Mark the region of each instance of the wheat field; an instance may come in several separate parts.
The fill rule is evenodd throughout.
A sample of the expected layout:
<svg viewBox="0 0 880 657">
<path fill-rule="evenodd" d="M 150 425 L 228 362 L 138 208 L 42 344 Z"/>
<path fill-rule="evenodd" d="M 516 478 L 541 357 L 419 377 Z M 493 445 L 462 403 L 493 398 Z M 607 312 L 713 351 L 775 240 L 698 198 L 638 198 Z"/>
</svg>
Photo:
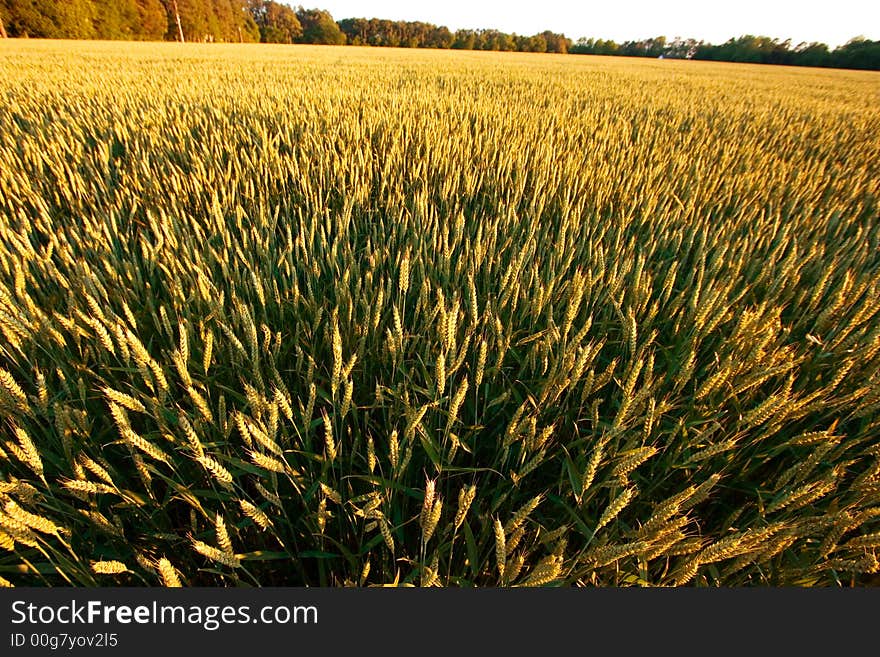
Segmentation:
<svg viewBox="0 0 880 657">
<path fill-rule="evenodd" d="M 0 47 L 0 582 L 11 585 L 602 586 L 863 586 L 877 583 L 880 507 L 880 79 L 876 73 L 616 58 L 320 47 L 6 41 Z"/>
</svg>

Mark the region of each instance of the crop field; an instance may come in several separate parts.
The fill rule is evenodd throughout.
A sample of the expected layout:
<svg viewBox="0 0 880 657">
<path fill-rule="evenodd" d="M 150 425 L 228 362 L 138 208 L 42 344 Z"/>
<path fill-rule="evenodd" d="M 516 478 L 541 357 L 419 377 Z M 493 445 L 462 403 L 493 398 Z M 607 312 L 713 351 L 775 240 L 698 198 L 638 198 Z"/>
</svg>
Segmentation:
<svg viewBox="0 0 880 657">
<path fill-rule="evenodd" d="M 319 47 L 6 41 L 0 47 L 0 582 L 13 585 L 604 586 L 876 586 L 880 533 L 880 74 L 621 58 Z"/>
</svg>

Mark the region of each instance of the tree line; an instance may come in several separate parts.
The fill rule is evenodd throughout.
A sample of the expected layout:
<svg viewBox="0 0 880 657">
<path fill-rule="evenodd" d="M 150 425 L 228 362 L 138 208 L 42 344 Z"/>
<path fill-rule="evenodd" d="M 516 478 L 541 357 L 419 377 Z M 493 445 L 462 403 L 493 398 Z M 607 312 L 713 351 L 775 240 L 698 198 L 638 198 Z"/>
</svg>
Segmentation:
<svg viewBox="0 0 880 657">
<path fill-rule="evenodd" d="M 764 36 L 744 35 L 719 45 L 715 45 L 692 39 L 676 39 L 669 41 L 663 36 L 635 41 L 626 41 L 619 44 L 610 40 L 582 38 L 570 47 L 570 53 L 641 57 L 690 59 L 716 61 L 876 70 L 880 70 L 880 42 L 857 37 L 833 50 L 823 43 L 815 42 L 792 44 L 791 40 L 779 40 Z"/>
<path fill-rule="evenodd" d="M 350 18 L 339 21 L 339 26 L 347 38 L 347 44 L 354 45 L 477 50 L 566 53 L 572 42 L 565 35 L 546 31 L 530 36 L 505 33 L 492 29 L 477 30 L 461 29 L 453 32 L 444 26 L 438 26 L 428 23 L 359 18 Z"/>
<path fill-rule="evenodd" d="M 326 10 L 295 7 L 270 0 L 0 0 L 0 31 L 11 37 L 195 41 L 202 42 L 244 42 L 372 45 L 423 48 L 448 48 L 565 53 L 571 41 L 563 35 L 548 31 L 528 37 L 488 30 L 459 30 L 455 32 L 428 23 L 355 18 L 336 21 Z"/>
<path fill-rule="evenodd" d="M 174 40 L 209 42 L 345 43 L 346 38 L 328 12 L 316 9 L 293 8 L 285 4 L 261 0 L 0 0 L 0 21 L 9 37 L 18 37 L 129 40 Z"/>
<path fill-rule="evenodd" d="M 503 51 L 590 54 L 673 58 L 880 70 L 880 42 L 857 38 L 833 50 L 823 43 L 793 43 L 762 36 L 747 35 L 716 45 L 690 39 L 667 40 L 664 36 L 620 43 L 610 40 L 583 38 L 574 43 L 564 35 L 546 31 L 529 36 L 510 34 L 491 29 L 478 30 L 462 29 L 455 31 L 431 23 L 360 18 L 349 18 L 337 21 L 325 10 L 294 7 L 272 0 L 0 0 L 0 36 L 51 38 L 149 40 L 216 42 L 298 43 Z"/>
</svg>

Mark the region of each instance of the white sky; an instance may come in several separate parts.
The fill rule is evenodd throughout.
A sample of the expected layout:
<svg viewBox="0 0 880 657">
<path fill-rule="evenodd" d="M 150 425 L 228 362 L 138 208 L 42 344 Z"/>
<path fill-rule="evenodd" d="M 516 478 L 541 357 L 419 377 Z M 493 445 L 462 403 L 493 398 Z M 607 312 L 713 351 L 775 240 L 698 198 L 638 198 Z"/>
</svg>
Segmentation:
<svg viewBox="0 0 880 657">
<path fill-rule="evenodd" d="M 727 0 L 723 2 L 707 0 L 599 0 L 561 1 L 557 0 L 505 1 L 450 0 L 429 2 L 398 0 L 283 0 L 290 4 L 327 9 L 335 19 L 358 17 L 424 21 L 451 28 L 490 28 L 530 35 L 547 29 L 563 33 L 574 41 L 583 36 L 609 38 L 619 41 L 664 35 L 668 37 L 691 37 L 717 43 L 745 34 L 764 35 L 781 39 L 790 38 L 794 44 L 804 41 L 822 41 L 835 48 L 858 34 L 874 40 L 880 39 L 880 0 Z"/>
</svg>

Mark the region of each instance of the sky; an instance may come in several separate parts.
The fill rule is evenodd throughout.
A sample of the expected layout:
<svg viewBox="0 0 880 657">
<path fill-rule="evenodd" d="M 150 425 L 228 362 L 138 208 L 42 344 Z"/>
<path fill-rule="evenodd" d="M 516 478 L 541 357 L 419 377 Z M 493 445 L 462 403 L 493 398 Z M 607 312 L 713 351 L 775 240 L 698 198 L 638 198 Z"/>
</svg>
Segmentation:
<svg viewBox="0 0 880 657">
<path fill-rule="evenodd" d="M 708 0 L 599 0 L 562 1 L 556 0 L 507 1 L 450 0 L 430 2 L 399 0 L 310 0 L 314 5 L 329 11 L 335 19 L 358 17 L 422 21 L 457 29 L 493 28 L 502 31 L 529 35 L 546 30 L 564 33 L 568 38 L 595 37 L 625 41 L 657 36 L 695 38 L 717 44 L 745 34 L 763 35 L 782 39 L 791 38 L 792 43 L 819 41 L 835 47 L 858 35 L 880 41 L 880 0 L 727 0 L 723 2 Z M 313 5 L 301 0 L 290 4 Z"/>
</svg>

